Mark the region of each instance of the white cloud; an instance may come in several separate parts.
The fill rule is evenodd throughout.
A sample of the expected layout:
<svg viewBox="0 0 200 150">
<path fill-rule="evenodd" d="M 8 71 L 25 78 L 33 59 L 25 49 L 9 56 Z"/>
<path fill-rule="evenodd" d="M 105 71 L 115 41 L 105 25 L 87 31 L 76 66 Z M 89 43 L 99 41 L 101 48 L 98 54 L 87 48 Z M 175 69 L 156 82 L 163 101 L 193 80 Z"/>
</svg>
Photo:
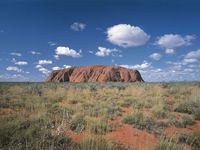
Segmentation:
<svg viewBox="0 0 200 150">
<path fill-rule="evenodd" d="M 83 31 L 85 29 L 86 25 L 87 24 L 76 22 L 75 22 L 70 26 L 72 30 L 77 31 Z"/>
<path fill-rule="evenodd" d="M 51 69 L 53 70 L 60 70 L 61 68 L 57 66 L 56 66 Z"/>
<path fill-rule="evenodd" d="M 35 69 L 36 68 L 42 68 L 42 66 L 40 65 L 36 65 Z"/>
<path fill-rule="evenodd" d="M 59 55 L 54 55 L 54 58 L 57 60 L 59 60 Z"/>
<path fill-rule="evenodd" d="M 13 71 L 20 72 L 24 72 L 22 70 L 15 66 L 9 66 L 5 69 L 8 71 Z"/>
<path fill-rule="evenodd" d="M 115 49 L 111 49 L 103 47 L 98 47 L 98 51 L 94 54 L 97 56 L 103 57 L 111 55 L 114 56 L 118 56 L 117 52 L 118 54 L 120 51 L 119 50 L 114 48 Z"/>
<path fill-rule="evenodd" d="M 14 63 L 17 65 L 27 65 L 29 63 L 25 61 L 19 61 Z"/>
<path fill-rule="evenodd" d="M 194 58 L 193 59 L 195 58 L 198 59 L 200 58 L 200 48 L 199 50 L 188 52 L 190 53 L 186 54 L 185 58 L 190 59 Z"/>
<path fill-rule="evenodd" d="M 130 65 L 120 65 L 120 66 L 131 69 L 146 69 L 151 68 L 151 63 L 148 62 L 144 60 L 142 64 Z"/>
<path fill-rule="evenodd" d="M 52 64 L 52 61 L 50 60 L 39 60 L 38 63 L 39 65 Z"/>
<path fill-rule="evenodd" d="M 134 68 L 137 69 L 146 69 L 151 67 L 151 63 L 148 62 L 144 60 L 142 64 L 140 64 L 134 65 Z"/>
<path fill-rule="evenodd" d="M 197 59 L 193 58 L 185 58 L 183 61 L 186 63 L 193 63 L 199 61 Z"/>
<path fill-rule="evenodd" d="M 19 57 L 23 55 L 20 53 L 13 52 L 11 53 L 9 54 L 11 55 L 16 56 L 20 56 Z"/>
<path fill-rule="evenodd" d="M 167 54 L 174 54 L 175 52 L 175 50 L 173 49 L 166 49 L 165 52 Z"/>
<path fill-rule="evenodd" d="M 166 34 L 162 36 L 158 38 L 158 39 L 155 44 L 160 46 L 161 47 L 166 49 L 166 53 L 168 54 L 172 54 L 174 53 L 174 49 L 175 49 L 179 47 L 191 45 L 192 40 L 193 40 L 196 38 L 192 35 L 190 35 L 182 36 L 178 34 Z"/>
<path fill-rule="evenodd" d="M 113 44 L 123 47 L 131 47 L 143 45 L 149 40 L 150 36 L 146 33 L 139 27 L 135 26 L 131 26 L 130 24 L 119 24 L 108 28 L 107 31 L 107 40 Z"/>
<path fill-rule="evenodd" d="M 158 61 L 159 60 L 161 59 L 162 55 L 158 53 L 154 53 L 149 56 L 149 57 L 153 59 Z"/>
<path fill-rule="evenodd" d="M 57 43 L 50 41 L 48 43 L 49 46 L 53 46 L 57 45 Z"/>
<path fill-rule="evenodd" d="M 71 68 L 71 66 L 69 65 L 63 65 L 64 68 Z"/>
<path fill-rule="evenodd" d="M 46 75 L 47 75 L 51 72 L 46 68 L 42 67 L 37 70 L 41 72 Z"/>
<path fill-rule="evenodd" d="M 80 55 L 81 51 L 79 52 L 75 51 L 77 50 L 71 49 L 68 47 L 58 46 L 60 47 L 57 47 L 55 51 L 56 53 L 56 55 L 61 55 L 70 56 L 76 58 L 81 57 L 81 53 Z"/>
<path fill-rule="evenodd" d="M 31 51 L 29 52 L 34 55 L 39 55 L 40 53 L 41 52 Z"/>
</svg>

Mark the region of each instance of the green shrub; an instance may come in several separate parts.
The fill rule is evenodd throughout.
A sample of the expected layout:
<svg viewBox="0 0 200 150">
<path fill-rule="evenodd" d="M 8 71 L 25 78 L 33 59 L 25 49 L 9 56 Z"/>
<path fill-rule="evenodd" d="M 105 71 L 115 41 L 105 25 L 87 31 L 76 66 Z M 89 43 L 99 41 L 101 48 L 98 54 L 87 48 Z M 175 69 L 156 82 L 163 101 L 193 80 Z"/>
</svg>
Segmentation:
<svg viewBox="0 0 200 150">
<path fill-rule="evenodd" d="M 98 134 L 104 134 L 109 131 L 111 131 L 111 128 L 108 124 L 108 120 L 105 118 L 103 118 L 99 120 L 94 120 L 91 122 L 90 123 L 90 129 L 91 133 Z"/>
<path fill-rule="evenodd" d="M 160 118 L 167 118 L 168 116 L 168 112 L 166 111 L 162 108 L 158 108 L 153 110 L 153 115 L 154 113 L 155 117 Z"/>
<path fill-rule="evenodd" d="M 123 121 L 124 123 L 134 125 L 134 127 L 138 128 L 139 129 L 146 129 L 150 131 L 154 128 L 155 124 L 155 121 L 151 118 L 147 116 L 146 116 L 141 112 L 134 112 L 136 113 L 131 113 L 126 115 L 123 117 Z"/>
<path fill-rule="evenodd" d="M 47 128 L 45 120 L 41 118 L 36 120 L 28 120 L 18 117 L 17 117 L 13 119 L 13 120 L 8 122 L 4 125 L 0 124 L 1 128 L 0 129 L 0 149 L 8 149 L 6 148 L 15 149 L 47 149 L 51 148 L 58 149 L 62 149 L 65 147 L 70 147 L 73 145 L 77 145 L 71 141 L 71 139 L 61 134 L 59 135 L 55 135 L 53 136 Z M 5 124 L 5 120 L 3 120 L 4 122 Z"/>
<path fill-rule="evenodd" d="M 81 114 L 75 114 L 72 118 L 72 119 L 70 123 L 70 129 L 76 132 L 82 132 L 86 127 L 86 122 L 83 115 Z"/>
<path fill-rule="evenodd" d="M 175 125 L 177 127 L 184 128 L 188 125 L 190 125 L 194 124 L 194 118 L 193 117 L 188 115 L 185 115 L 181 117 L 182 118 L 176 119 L 176 118 L 171 120 L 171 122 L 170 120 L 171 124 Z"/>
<path fill-rule="evenodd" d="M 132 105 L 134 101 L 133 99 L 127 98 L 129 99 L 124 99 L 121 104 L 122 107 L 128 107 Z"/>
<path fill-rule="evenodd" d="M 187 144 L 192 146 L 196 149 L 194 150 L 199 150 L 200 148 L 200 131 L 194 131 L 190 134 L 182 134 L 184 133 L 180 134 L 180 133 L 176 136 L 179 142 Z"/>
<path fill-rule="evenodd" d="M 195 150 L 199 150 L 200 148 L 200 131 L 194 131 L 191 135 L 190 139 L 192 146 L 196 147 L 195 148 Z"/>
<path fill-rule="evenodd" d="M 155 150 L 183 150 L 184 149 L 184 145 L 180 144 L 176 143 L 178 142 L 173 142 L 173 140 L 171 139 L 167 139 L 161 138 L 157 145 L 156 146 Z"/>
<path fill-rule="evenodd" d="M 195 109 L 194 113 L 193 113 L 195 117 L 196 120 L 200 120 L 200 108 L 196 109 Z"/>
<path fill-rule="evenodd" d="M 109 142 L 104 139 L 100 137 L 101 138 L 95 137 L 97 138 L 92 137 L 94 138 L 90 138 L 86 139 L 80 143 L 79 149 L 82 150 L 131 150 L 131 148 L 127 146 L 121 145 L 118 144 L 113 142 Z"/>
<path fill-rule="evenodd" d="M 198 109 L 200 109 L 200 100 L 192 100 L 194 101 L 189 101 L 181 104 L 177 107 L 176 107 L 174 111 L 183 113 L 194 114 L 194 112 Z"/>
</svg>

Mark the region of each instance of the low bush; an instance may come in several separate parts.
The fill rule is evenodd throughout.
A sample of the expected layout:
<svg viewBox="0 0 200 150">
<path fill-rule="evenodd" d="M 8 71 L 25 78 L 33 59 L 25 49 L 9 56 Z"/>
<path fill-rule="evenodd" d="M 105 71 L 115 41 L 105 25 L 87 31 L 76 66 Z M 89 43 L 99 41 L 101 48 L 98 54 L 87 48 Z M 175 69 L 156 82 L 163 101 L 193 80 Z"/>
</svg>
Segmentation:
<svg viewBox="0 0 200 150">
<path fill-rule="evenodd" d="M 171 124 L 176 126 L 177 127 L 184 128 L 188 125 L 191 125 L 195 123 L 194 120 L 194 118 L 193 117 L 188 115 L 186 115 L 182 116 L 182 117 L 177 119 L 177 118 L 171 120 L 170 122 Z"/>
<path fill-rule="evenodd" d="M 76 132 L 82 132 L 86 127 L 86 122 L 84 118 L 84 115 L 80 114 L 76 114 L 73 116 L 72 117 L 70 124 L 70 129 Z"/>
<path fill-rule="evenodd" d="M 104 139 L 100 137 L 98 138 L 99 137 L 93 138 L 95 137 L 86 139 L 80 143 L 79 148 L 81 150 L 131 150 L 131 148 L 127 146 L 123 145 L 120 145 L 111 141 L 109 141 L 109 142 Z"/>
<path fill-rule="evenodd" d="M 156 125 L 154 120 L 151 118 L 145 115 L 141 112 L 134 112 L 136 113 L 131 113 L 124 116 L 123 118 L 123 122 L 127 124 L 134 125 L 134 127 L 138 128 L 139 129 L 146 129 L 150 131 L 153 130 L 154 126 Z"/>
<path fill-rule="evenodd" d="M 175 142 L 171 139 L 161 138 L 157 145 L 156 146 L 155 150 L 183 150 L 184 149 L 184 145 L 183 144 L 179 144 L 176 142 Z"/>
<path fill-rule="evenodd" d="M 200 100 L 195 100 L 191 101 L 187 101 L 189 102 L 182 103 L 176 107 L 174 111 L 184 113 L 192 114 L 197 110 L 195 109 L 200 109 Z"/>
</svg>

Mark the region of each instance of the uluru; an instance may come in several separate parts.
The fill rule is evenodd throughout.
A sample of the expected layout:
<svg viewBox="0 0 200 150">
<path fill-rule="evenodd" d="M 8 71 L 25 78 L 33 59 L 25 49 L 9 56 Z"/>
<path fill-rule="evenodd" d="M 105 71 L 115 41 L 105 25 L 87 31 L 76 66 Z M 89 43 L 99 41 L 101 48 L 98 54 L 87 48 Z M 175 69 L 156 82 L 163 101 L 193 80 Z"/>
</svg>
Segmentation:
<svg viewBox="0 0 200 150">
<path fill-rule="evenodd" d="M 141 76 L 141 75 L 138 70 L 129 69 L 124 67 L 118 66 L 97 65 L 96 65 L 92 65 L 88 66 L 81 66 L 66 68 L 58 70 L 52 71 L 49 75 L 46 80 L 48 82 L 138 82 L 144 82 L 144 81 Z"/>
</svg>

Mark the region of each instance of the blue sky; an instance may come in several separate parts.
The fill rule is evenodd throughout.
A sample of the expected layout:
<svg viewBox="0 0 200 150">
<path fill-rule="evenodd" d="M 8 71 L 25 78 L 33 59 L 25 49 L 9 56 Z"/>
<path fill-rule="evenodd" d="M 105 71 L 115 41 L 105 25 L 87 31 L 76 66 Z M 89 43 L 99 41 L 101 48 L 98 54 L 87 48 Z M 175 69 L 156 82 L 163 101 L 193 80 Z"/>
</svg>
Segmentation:
<svg viewBox="0 0 200 150">
<path fill-rule="evenodd" d="M 73 66 L 79 66 L 95 64 L 118 65 L 133 69 L 138 69 L 141 73 L 145 81 L 167 81 L 200 80 L 200 44 L 199 40 L 200 32 L 200 22 L 199 18 L 200 14 L 200 1 L 196 0 L 183 0 L 181 1 L 175 0 L 100 0 L 40 0 L 0 0 L 0 81 L 43 81 L 52 70 Z"/>
</svg>

